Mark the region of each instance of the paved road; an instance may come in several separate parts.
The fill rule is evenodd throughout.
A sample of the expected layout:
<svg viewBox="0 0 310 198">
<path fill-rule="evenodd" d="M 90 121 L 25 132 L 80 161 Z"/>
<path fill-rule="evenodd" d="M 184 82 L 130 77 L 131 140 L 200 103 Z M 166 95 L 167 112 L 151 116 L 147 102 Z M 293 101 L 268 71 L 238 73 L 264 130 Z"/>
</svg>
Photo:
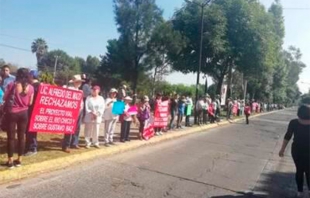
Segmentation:
<svg viewBox="0 0 310 198">
<path fill-rule="evenodd" d="M 90 198 L 94 197 L 115 198 L 178 198 L 233 198 L 260 197 L 283 198 L 292 196 L 295 188 L 293 171 L 294 167 L 290 155 L 290 149 L 288 149 L 285 159 L 278 159 L 277 154 L 289 120 L 295 116 L 297 110 L 287 110 L 253 119 L 249 125 L 238 123 L 155 145 L 145 147 L 129 152 L 106 158 L 98 159 L 78 165 L 69 169 L 46 174 L 39 177 L 8 185 L 0 186 L 0 197 L 29 198 L 39 197 L 54 198 L 80 198 L 85 197 Z"/>
</svg>

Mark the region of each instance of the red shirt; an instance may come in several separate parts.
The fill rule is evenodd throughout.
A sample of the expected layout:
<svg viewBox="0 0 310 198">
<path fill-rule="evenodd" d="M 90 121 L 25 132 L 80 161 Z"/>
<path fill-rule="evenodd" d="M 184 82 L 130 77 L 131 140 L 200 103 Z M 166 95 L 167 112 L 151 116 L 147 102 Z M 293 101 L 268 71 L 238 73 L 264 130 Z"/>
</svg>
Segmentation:
<svg viewBox="0 0 310 198">
<path fill-rule="evenodd" d="M 251 107 L 249 106 L 245 106 L 244 112 L 246 115 L 250 115 L 251 113 Z"/>
</svg>

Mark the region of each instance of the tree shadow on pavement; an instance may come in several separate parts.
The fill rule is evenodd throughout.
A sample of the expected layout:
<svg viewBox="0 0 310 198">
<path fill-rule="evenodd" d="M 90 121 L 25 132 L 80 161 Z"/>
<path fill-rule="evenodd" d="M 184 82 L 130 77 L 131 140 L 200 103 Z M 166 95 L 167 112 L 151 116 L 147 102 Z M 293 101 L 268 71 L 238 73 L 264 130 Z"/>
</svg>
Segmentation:
<svg viewBox="0 0 310 198">
<path fill-rule="evenodd" d="M 295 197 L 296 193 L 295 176 L 295 174 L 291 172 L 290 173 L 272 172 L 270 173 L 261 175 L 261 178 L 256 185 L 252 193 L 237 192 L 236 195 L 231 195 L 213 196 L 210 198 L 291 198 Z M 305 198 L 310 198 L 306 196 L 305 196 Z"/>
</svg>

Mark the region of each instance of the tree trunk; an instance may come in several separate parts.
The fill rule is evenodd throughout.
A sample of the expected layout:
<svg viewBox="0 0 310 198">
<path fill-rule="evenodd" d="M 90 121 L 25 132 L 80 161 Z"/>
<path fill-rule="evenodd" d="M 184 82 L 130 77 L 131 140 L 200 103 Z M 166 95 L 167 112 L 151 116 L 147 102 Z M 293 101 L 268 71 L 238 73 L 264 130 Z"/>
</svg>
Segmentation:
<svg viewBox="0 0 310 198">
<path fill-rule="evenodd" d="M 228 68 L 229 66 L 228 80 L 228 84 L 227 88 L 228 86 L 227 93 L 227 98 L 231 98 L 232 94 L 232 65 L 229 61 L 228 65 L 229 63 Z"/>
</svg>

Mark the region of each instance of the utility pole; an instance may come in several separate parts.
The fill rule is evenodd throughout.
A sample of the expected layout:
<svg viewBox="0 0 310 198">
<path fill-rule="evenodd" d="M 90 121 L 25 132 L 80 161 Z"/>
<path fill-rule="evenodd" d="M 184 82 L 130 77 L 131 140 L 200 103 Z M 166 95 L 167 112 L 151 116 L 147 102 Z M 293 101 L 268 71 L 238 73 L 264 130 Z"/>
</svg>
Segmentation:
<svg viewBox="0 0 310 198">
<path fill-rule="evenodd" d="M 56 73 L 58 58 L 60 57 L 58 56 L 59 55 L 55 56 L 55 60 L 56 58 L 54 68 L 53 78 L 53 82 L 55 82 Z"/>
</svg>

